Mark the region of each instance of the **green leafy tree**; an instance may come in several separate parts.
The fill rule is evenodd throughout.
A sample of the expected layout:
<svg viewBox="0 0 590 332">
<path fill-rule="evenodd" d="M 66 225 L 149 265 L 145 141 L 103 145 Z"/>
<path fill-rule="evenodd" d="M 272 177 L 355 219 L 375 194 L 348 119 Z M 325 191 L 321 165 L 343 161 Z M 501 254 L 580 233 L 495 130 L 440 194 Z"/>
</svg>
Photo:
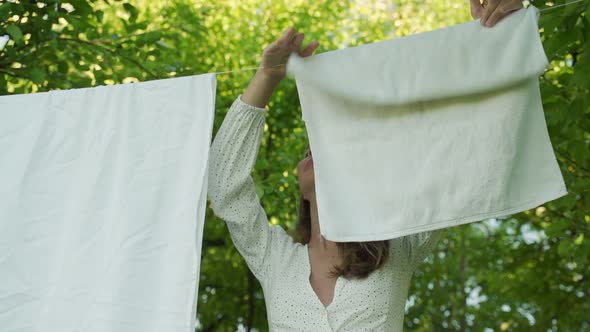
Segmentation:
<svg viewBox="0 0 590 332">
<path fill-rule="evenodd" d="M 471 20 L 468 2 L 453 0 L 395 1 L 294 1 L 218 0 L 79 1 L 8 1 L 0 3 L 0 34 L 11 38 L 0 52 L 0 95 L 115 84 L 256 67 L 260 62 L 263 48 L 275 39 L 290 25 L 306 33 L 306 41 L 319 40 L 317 53 L 420 33 Z M 424 331 L 452 330 L 472 331 L 590 331 L 588 291 L 590 244 L 590 117 L 589 0 L 542 13 L 539 24 L 544 49 L 551 62 L 540 79 L 543 105 L 551 140 L 570 194 L 534 209 L 500 219 L 453 227 L 416 273 L 410 291 L 405 322 L 405 330 Z M 206 215 L 198 309 L 199 331 L 268 330 L 262 289 L 233 245 L 225 224 L 208 209 Z M 282 82 L 270 101 L 264 136 L 253 175 L 257 192 L 272 224 L 278 224 L 290 230 L 295 227 L 298 190 L 296 164 L 302 158 L 307 139 L 294 80 L 287 79 Z M 217 96 L 214 131 L 218 129 L 231 103 L 246 87 L 254 72 L 245 70 L 217 75 Z M 546 8 L 545 3 L 533 3 L 540 8 Z"/>
</svg>

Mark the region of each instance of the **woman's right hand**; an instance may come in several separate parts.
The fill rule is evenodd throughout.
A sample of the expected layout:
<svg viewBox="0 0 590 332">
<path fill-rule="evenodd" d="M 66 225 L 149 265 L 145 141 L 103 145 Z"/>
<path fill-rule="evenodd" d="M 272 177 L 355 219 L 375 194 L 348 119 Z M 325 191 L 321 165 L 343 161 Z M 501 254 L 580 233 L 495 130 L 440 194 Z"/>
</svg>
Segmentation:
<svg viewBox="0 0 590 332">
<path fill-rule="evenodd" d="M 299 56 L 304 57 L 311 56 L 320 44 L 316 41 L 310 43 L 301 51 L 301 47 L 304 37 L 304 32 L 296 33 L 295 27 L 290 27 L 284 31 L 283 35 L 266 47 L 263 51 L 263 56 L 260 71 L 265 75 L 274 80 L 282 80 L 286 75 L 286 64 L 291 53 L 296 52 Z"/>
<path fill-rule="evenodd" d="M 306 57 L 311 55 L 320 44 L 316 41 L 309 43 L 305 49 L 301 50 L 301 45 L 304 38 L 304 33 L 297 33 L 292 26 L 285 31 L 281 37 L 272 43 L 263 50 L 263 57 L 261 67 L 257 71 L 252 80 L 242 95 L 242 101 L 253 106 L 264 108 L 268 102 L 274 90 L 280 82 L 286 75 L 286 64 L 291 53 L 295 52 L 302 57 Z"/>
</svg>

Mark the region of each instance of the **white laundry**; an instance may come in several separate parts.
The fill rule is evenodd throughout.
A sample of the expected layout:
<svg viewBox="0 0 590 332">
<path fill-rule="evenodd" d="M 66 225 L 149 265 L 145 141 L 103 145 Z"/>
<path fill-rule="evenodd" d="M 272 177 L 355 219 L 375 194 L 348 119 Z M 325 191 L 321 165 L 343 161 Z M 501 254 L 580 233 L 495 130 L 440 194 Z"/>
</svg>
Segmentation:
<svg viewBox="0 0 590 332">
<path fill-rule="evenodd" d="M 208 154 L 212 135 L 216 82 L 214 73 L 145 82 L 0 97 L 0 265 L 0 331 L 42 331 L 129 332 L 194 331 L 202 238 L 206 201 Z"/>
<path fill-rule="evenodd" d="M 315 185 L 321 234 L 328 240 L 345 242 L 383 240 L 517 213 L 566 195 L 567 191 L 549 139 L 541 101 L 538 78 L 548 63 L 538 32 L 539 9 L 530 5 L 505 17 L 492 28 L 484 27 L 476 20 L 424 33 L 319 54 L 303 59 L 293 52 L 287 64 L 287 75 L 295 78 L 314 161 Z"/>
</svg>

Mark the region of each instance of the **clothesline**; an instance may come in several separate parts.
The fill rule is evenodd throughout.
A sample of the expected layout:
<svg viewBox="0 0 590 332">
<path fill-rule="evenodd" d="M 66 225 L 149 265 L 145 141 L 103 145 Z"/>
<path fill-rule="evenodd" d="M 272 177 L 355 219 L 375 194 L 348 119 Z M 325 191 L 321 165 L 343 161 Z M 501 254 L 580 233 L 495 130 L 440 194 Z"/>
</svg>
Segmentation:
<svg viewBox="0 0 590 332">
<path fill-rule="evenodd" d="M 546 8 L 540 10 L 540 12 L 542 12 L 554 9 L 561 7 L 570 5 L 575 3 L 585 1 L 583 0 L 577 0 L 575 1 L 574 1 L 567 3 L 555 6 L 553 6 Z"/>
<path fill-rule="evenodd" d="M 209 72 L 206 74 L 220 74 L 231 73 L 235 72 L 248 71 L 260 69 L 265 67 L 261 66 L 257 67 L 250 67 L 234 70 L 225 71 L 217 72 Z M 542 12 L 555 9 L 561 7 L 567 6 L 576 3 L 581 2 L 586 0 L 578 0 L 567 3 L 555 6 L 553 6 L 539 10 Z M 285 66 L 285 64 L 280 64 L 278 65 L 266 67 L 268 68 L 276 67 Z"/>
</svg>

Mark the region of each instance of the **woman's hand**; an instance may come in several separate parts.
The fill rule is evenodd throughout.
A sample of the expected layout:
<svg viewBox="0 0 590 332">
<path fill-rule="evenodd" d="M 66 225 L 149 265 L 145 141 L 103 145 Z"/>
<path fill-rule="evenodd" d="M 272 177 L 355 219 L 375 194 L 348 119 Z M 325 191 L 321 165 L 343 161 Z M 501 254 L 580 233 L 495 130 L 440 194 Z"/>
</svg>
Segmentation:
<svg viewBox="0 0 590 332">
<path fill-rule="evenodd" d="M 286 62 L 291 53 L 295 52 L 301 56 L 306 57 L 311 55 L 319 45 L 318 41 L 311 42 L 301 51 L 301 45 L 304 38 L 304 33 L 296 33 L 294 28 L 290 27 L 284 32 L 282 36 L 264 49 L 261 67 L 257 71 L 252 80 L 242 95 L 242 101 L 253 106 L 264 108 L 268 102 L 274 90 L 279 83 L 286 75 Z"/>
<path fill-rule="evenodd" d="M 280 80 L 286 76 L 286 66 L 287 60 L 292 53 L 294 52 L 303 57 L 311 56 L 320 44 L 316 41 L 309 43 L 302 51 L 301 48 L 304 37 L 304 32 L 296 33 L 296 30 L 292 27 L 290 27 L 284 31 L 283 35 L 266 47 L 263 51 L 262 67 L 261 72 L 273 79 Z"/>
<path fill-rule="evenodd" d="M 474 19 L 479 18 L 482 26 L 491 27 L 495 25 L 498 21 L 512 13 L 524 7 L 520 0 L 484 0 L 482 5 L 479 0 L 470 0 L 471 14 Z"/>
</svg>

